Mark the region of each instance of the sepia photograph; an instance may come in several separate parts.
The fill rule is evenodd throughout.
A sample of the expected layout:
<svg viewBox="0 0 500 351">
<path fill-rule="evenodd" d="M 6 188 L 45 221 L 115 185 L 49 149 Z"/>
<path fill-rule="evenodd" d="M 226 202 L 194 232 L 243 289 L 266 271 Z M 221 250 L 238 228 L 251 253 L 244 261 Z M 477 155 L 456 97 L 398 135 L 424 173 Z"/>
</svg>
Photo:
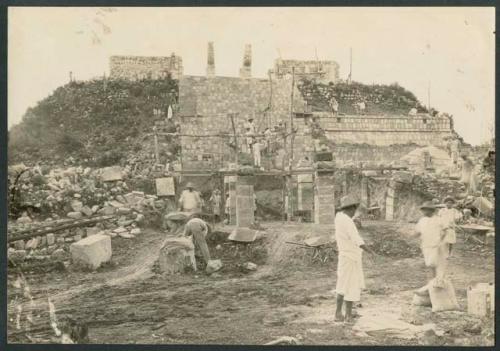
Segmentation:
<svg viewBox="0 0 500 351">
<path fill-rule="evenodd" d="M 6 344 L 307 345 L 432 346 L 495 346 L 495 7 L 11 7 L 7 9 L 8 104 L 7 227 L 5 252 L 7 264 Z"/>
</svg>

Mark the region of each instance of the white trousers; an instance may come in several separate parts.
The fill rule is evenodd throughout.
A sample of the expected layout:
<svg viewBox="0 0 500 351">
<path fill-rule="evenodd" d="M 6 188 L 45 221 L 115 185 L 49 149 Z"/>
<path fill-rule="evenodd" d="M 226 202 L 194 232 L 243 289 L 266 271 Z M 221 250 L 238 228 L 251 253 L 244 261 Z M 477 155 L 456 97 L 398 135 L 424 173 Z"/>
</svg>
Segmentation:
<svg viewBox="0 0 500 351">
<path fill-rule="evenodd" d="M 340 254 L 338 259 L 337 276 L 336 293 L 344 296 L 344 301 L 360 301 L 361 290 L 365 288 L 364 273 L 362 267 L 362 262 L 361 258 L 357 259 L 353 259 L 344 255 Z"/>
</svg>

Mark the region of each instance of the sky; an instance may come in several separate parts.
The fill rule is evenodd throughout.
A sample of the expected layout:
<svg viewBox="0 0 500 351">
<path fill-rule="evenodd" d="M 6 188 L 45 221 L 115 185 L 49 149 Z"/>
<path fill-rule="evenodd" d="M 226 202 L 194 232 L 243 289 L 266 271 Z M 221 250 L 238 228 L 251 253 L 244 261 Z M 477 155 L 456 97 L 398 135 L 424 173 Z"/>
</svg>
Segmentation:
<svg viewBox="0 0 500 351">
<path fill-rule="evenodd" d="M 493 7 L 429 8 L 346 8 L 340 7 L 278 8 L 147 8 L 9 7 L 8 16 L 8 128 L 20 122 L 25 111 L 69 81 L 69 71 L 79 81 L 109 74 L 109 56 L 116 55 L 166 56 L 174 52 L 183 58 L 184 74 L 205 75 L 208 41 L 214 41 L 216 73 L 223 76 L 237 76 L 243 60 L 244 45 L 248 43 L 252 45 L 252 74 L 256 77 L 266 77 L 276 58 L 335 60 L 340 64 L 340 75 L 344 80 L 349 73 L 349 52 L 352 47 L 352 79 L 364 83 L 390 84 L 395 82 L 412 91 L 426 106 L 429 102 L 434 109 L 453 114 L 457 132 L 469 143 L 480 144 L 493 136 L 495 105 L 495 13 Z"/>
</svg>

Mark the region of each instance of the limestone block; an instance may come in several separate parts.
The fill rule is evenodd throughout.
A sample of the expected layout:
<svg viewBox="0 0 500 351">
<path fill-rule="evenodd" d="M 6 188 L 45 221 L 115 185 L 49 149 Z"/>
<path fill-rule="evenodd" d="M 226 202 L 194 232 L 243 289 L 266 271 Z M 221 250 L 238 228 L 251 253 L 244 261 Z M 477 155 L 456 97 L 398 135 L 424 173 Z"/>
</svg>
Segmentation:
<svg viewBox="0 0 500 351">
<path fill-rule="evenodd" d="M 82 210 L 83 206 L 82 202 L 77 200 L 73 200 L 71 203 L 71 208 L 72 208 L 74 212 L 78 212 Z"/>
<path fill-rule="evenodd" d="M 74 219 L 80 219 L 84 216 L 83 215 L 81 212 L 69 212 L 67 215 L 67 217 Z"/>
<path fill-rule="evenodd" d="M 46 237 L 47 245 L 50 246 L 55 244 L 55 234 L 51 233 L 47 234 Z"/>
<path fill-rule="evenodd" d="M 24 240 L 18 240 L 13 243 L 15 248 L 15 249 L 20 250 L 24 250 L 25 248 L 25 244 Z"/>
<path fill-rule="evenodd" d="M 102 170 L 101 179 L 102 181 L 107 182 L 118 181 L 123 179 L 121 167 L 117 166 L 112 166 L 114 167 L 107 167 Z"/>
<path fill-rule="evenodd" d="M 171 237 L 173 238 L 168 238 L 164 241 L 163 246 L 160 250 L 158 261 L 159 269 L 161 273 L 169 274 L 182 273 L 189 269 L 193 269 L 196 270 L 196 264 L 194 246 L 192 241 L 188 238 L 181 238 Z"/>
<path fill-rule="evenodd" d="M 234 229 L 228 237 L 228 240 L 240 242 L 252 242 L 256 239 L 257 233 L 256 231 L 248 228 L 241 228 L 239 227 Z"/>
<path fill-rule="evenodd" d="M 94 213 L 91 208 L 90 208 L 87 206 L 83 206 L 80 211 L 81 212 L 86 216 L 90 216 Z"/>
<path fill-rule="evenodd" d="M 222 263 L 220 259 L 216 259 L 218 260 L 210 260 L 207 264 L 206 268 L 206 272 L 209 274 L 213 273 L 221 269 L 222 267 Z"/>
<path fill-rule="evenodd" d="M 70 247 L 71 258 L 73 263 L 89 267 L 96 270 L 101 264 L 110 261 L 112 255 L 111 238 L 105 235 L 96 234 L 72 244 Z"/>
</svg>

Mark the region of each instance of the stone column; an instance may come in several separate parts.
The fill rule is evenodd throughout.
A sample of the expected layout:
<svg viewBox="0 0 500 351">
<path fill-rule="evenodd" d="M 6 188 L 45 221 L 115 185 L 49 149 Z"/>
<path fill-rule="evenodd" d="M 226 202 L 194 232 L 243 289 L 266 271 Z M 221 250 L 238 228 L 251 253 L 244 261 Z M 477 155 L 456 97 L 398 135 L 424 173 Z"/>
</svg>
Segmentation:
<svg viewBox="0 0 500 351">
<path fill-rule="evenodd" d="M 385 216 L 386 221 L 390 221 L 394 220 L 394 203 L 396 192 L 396 182 L 392 180 L 391 180 L 388 187 L 386 197 L 385 212 L 386 210 Z"/>
<path fill-rule="evenodd" d="M 251 64 L 252 60 L 251 49 L 251 45 L 246 43 L 243 61 L 243 65 L 240 69 L 240 78 L 251 78 Z"/>
<path fill-rule="evenodd" d="M 232 225 L 236 225 L 236 181 L 237 177 L 235 176 L 225 176 L 224 179 L 224 183 L 228 183 L 229 193 L 229 197 L 230 201 L 229 208 L 229 224 Z"/>
<path fill-rule="evenodd" d="M 215 64 L 214 51 L 214 47 L 213 42 L 209 42 L 208 45 L 207 67 L 207 69 L 206 73 L 207 77 L 214 77 L 215 75 Z"/>
<path fill-rule="evenodd" d="M 364 176 L 362 176 L 361 183 L 361 204 L 365 206 L 367 209 L 370 205 L 369 190 L 369 185 L 368 178 Z"/>
<path fill-rule="evenodd" d="M 334 191 L 335 187 L 334 176 L 334 171 L 317 171 L 315 175 L 315 185 L 314 208 L 314 218 L 316 224 L 333 224 L 335 216 L 335 198 Z"/>
<path fill-rule="evenodd" d="M 239 227 L 249 227 L 254 221 L 254 176 L 238 176 L 236 183 L 236 225 Z"/>
<path fill-rule="evenodd" d="M 314 197 L 313 174 L 299 174 L 298 177 L 298 210 L 303 211 L 309 211 L 313 209 Z"/>
</svg>

